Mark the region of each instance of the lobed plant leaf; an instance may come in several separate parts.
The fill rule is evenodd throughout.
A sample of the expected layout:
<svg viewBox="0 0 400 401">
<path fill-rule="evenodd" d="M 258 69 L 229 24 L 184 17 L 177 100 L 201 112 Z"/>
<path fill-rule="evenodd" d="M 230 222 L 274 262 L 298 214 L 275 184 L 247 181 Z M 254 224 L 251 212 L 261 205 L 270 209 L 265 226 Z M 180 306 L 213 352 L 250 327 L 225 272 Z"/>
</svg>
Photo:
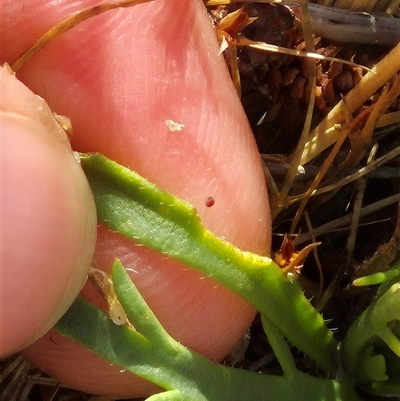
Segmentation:
<svg viewBox="0 0 400 401">
<path fill-rule="evenodd" d="M 151 248 L 167 254 L 202 272 L 206 276 L 212 278 L 243 297 L 252 304 L 294 345 L 313 359 L 321 367 L 330 372 L 334 370 L 333 357 L 337 344 L 321 316 L 305 297 L 297 281 L 288 280 L 280 268 L 269 258 L 242 251 L 227 242 L 216 237 L 202 225 L 195 209 L 192 205 L 163 191 L 139 175 L 99 154 L 81 155 L 81 162 L 95 197 L 98 219 L 116 231 Z"/>
<path fill-rule="evenodd" d="M 368 393 L 383 395 L 400 394 L 400 387 L 395 379 L 400 378 L 400 320 L 397 300 L 400 293 L 398 266 L 382 275 L 358 280 L 357 285 L 369 285 L 376 282 L 383 282 L 374 301 L 352 326 L 340 347 L 340 355 L 344 363 L 343 371 L 336 366 L 338 344 L 320 315 L 305 297 L 297 282 L 288 279 L 271 259 L 242 251 L 216 237 L 203 226 L 193 206 L 163 191 L 137 174 L 98 154 L 83 154 L 81 161 L 95 197 L 99 220 L 115 230 L 132 239 L 179 260 L 221 283 L 246 299 L 260 311 L 265 332 L 283 371 L 283 376 L 274 376 L 236 369 L 216 364 L 188 349 L 169 336 L 141 296 L 118 260 L 114 264 L 112 277 L 116 295 L 128 317 L 128 324 L 117 326 L 99 309 L 79 298 L 56 326 L 57 330 L 77 341 L 100 356 L 158 385 L 167 391 L 149 397 L 148 401 L 218 401 L 275 399 L 281 401 L 362 401 L 355 389 L 358 382 Z M 314 377 L 299 371 L 296 367 L 287 341 L 304 352 L 334 378 L 340 375 L 341 381 Z"/>
<path fill-rule="evenodd" d="M 350 380 L 341 382 L 313 377 L 299 371 L 292 365 L 289 370 L 285 369 L 283 376 L 273 376 L 233 368 L 217 364 L 188 349 L 169 336 L 151 311 L 130 279 L 121 263 L 117 260 L 114 265 L 112 277 L 116 294 L 127 314 L 130 324 L 116 325 L 101 311 L 83 299 L 79 298 L 57 324 L 56 329 L 61 333 L 79 342 L 100 356 L 121 367 L 164 388 L 167 391 L 151 396 L 147 401 L 241 401 L 271 399 L 282 401 L 361 401 L 354 389 L 354 383 Z M 269 330 L 271 343 L 279 346 L 281 354 L 290 355 L 288 346 L 280 331 L 276 330 Z"/>
<path fill-rule="evenodd" d="M 357 382 L 361 383 L 365 391 L 384 396 L 400 395 L 400 281 L 400 260 L 391 269 L 355 280 L 354 285 L 366 285 L 381 284 L 374 299 L 364 312 L 359 316 L 349 329 L 341 347 L 343 360 L 348 371 L 353 372 Z"/>
<path fill-rule="evenodd" d="M 353 281 L 353 286 L 366 286 L 378 284 L 400 282 L 400 260 L 398 260 L 391 268 L 385 271 L 372 274 L 367 276 L 361 277 Z M 383 286 L 380 290 L 382 291 Z"/>
</svg>

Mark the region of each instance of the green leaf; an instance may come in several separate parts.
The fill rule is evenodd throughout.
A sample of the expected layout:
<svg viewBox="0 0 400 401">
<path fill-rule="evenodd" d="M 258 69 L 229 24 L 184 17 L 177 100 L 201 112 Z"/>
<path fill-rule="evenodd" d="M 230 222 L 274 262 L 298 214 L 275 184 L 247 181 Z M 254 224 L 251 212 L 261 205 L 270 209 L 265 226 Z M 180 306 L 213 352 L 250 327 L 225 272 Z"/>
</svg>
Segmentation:
<svg viewBox="0 0 400 401">
<path fill-rule="evenodd" d="M 343 362 L 348 371 L 352 372 L 357 381 L 363 384 L 364 390 L 372 394 L 387 395 L 400 395 L 400 309 L 399 305 L 400 295 L 400 283 L 395 283 L 388 288 L 387 283 L 383 283 L 380 288 L 375 298 L 368 307 L 356 320 L 349 329 L 341 345 Z"/>
<path fill-rule="evenodd" d="M 210 277 L 242 296 L 256 307 L 268 321 L 273 325 L 294 345 L 315 360 L 319 366 L 330 372 L 334 372 L 333 357 L 337 344 L 322 317 L 304 296 L 298 282 L 288 280 L 279 268 L 271 259 L 242 251 L 215 236 L 202 225 L 193 206 L 163 191 L 137 174 L 98 154 L 81 155 L 82 166 L 87 176 L 95 198 L 99 220 L 126 236 L 160 252 L 167 254 L 202 272 L 205 276 Z"/>
<path fill-rule="evenodd" d="M 367 346 L 377 339 L 381 339 L 392 351 L 396 355 L 400 357 L 400 340 L 392 330 L 390 323 L 396 321 L 400 321 L 400 310 L 399 306 L 400 292 L 400 283 L 392 285 L 383 295 L 376 298 L 351 326 L 348 331 L 345 338 L 342 343 L 342 350 L 345 361 L 353 370 L 359 361 L 360 356 Z"/>
<path fill-rule="evenodd" d="M 363 356 L 359 364 L 360 369 L 358 374 L 364 376 L 367 380 L 378 381 L 385 381 L 389 379 L 386 373 L 386 368 L 385 359 L 383 355 L 375 353 L 373 347 L 368 347 Z"/>
<path fill-rule="evenodd" d="M 268 399 L 283 401 L 361 401 L 354 389 L 354 383 L 351 379 L 340 382 L 313 377 L 294 369 L 294 364 L 281 376 L 266 375 L 219 365 L 186 348 L 168 335 L 147 305 L 134 285 L 120 262 L 116 261 L 113 268 L 112 279 L 117 297 L 126 310 L 130 324 L 116 325 L 101 311 L 83 299 L 79 298 L 56 325 L 56 329 L 61 333 L 79 342 L 103 358 L 168 390 L 150 397 L 149 401 L 252 401 Z M 288 346 L 279 331 L 270 331 L 271 340 L 281 349 L 281 355 L 287 352 Z"/>
<path fill-rule="evenodd" d="M 353 286 L 366 286 L 380 284 L 387 282 L 394 283 L 400 281 L 400 259 L 396 264 L 389 269 L 383 272 L 380 272 L 359 278 L 353 281 Z"/>
</svg>

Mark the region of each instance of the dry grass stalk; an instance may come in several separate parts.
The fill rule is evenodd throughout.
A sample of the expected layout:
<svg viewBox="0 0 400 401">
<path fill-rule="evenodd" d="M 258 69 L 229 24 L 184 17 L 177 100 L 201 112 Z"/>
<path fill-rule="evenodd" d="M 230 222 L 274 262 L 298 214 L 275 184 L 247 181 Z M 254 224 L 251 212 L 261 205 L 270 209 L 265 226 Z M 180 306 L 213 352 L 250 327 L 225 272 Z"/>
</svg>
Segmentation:
<svg viewBox="0 0 400 401">
<path fill-rule="evenodd" d="M 121 0 L 113 2 L 104 3 L 76 13 L 67 18 L 52 28 L 41 37 L 25 52 L 22 55 L 11 67 L 13 71 L 17 71 L 28 61 L 54 39 L 58 37 L 80 23 L 99 14 L 118 8 L 127 8 L 139 4 L 148 2 L 154 0 Z"/>
<path fill-rule="evenodd" d="M 367 275 L 383 271 L 393 264 L 396 260 L 400 251 L 400 212 L 397 215 L 397 222 L 395 231 L 392 237 L 388 243 L 380 245 L 374 255 L 363 263 L 362 267 L 359 269 L 362 275 Z"/>
<path fill-rule="evenodd" d="M 342 130 L 342 125 L 345 120 L 346 111 L 353 113 L 359 108 L 374 94 L 400 71 L 400 61 L 399 57 L 400 51 L 400 42 L 396 47 L 391 50 L 372 70 L 365 75 L 356 87 L 345 96 L 343 100 L 338 103 L 325 118 L 310 134 L 309 140 L 306 145 L 301 160 L 301 164 L 306 164 L 316 157 L 324 150 L 336 142 L 339 137 Z"/>
<path fill-rule="evenodd" d="M 321 187 L 315 190 L 311 194 L 311 196 L 314 196 L 337 190 L 342 187 L 356 180 L 369 174 L 376 169 L 381 166 L 387 163 L 396 157 L 400 156 L 400 147 L 398 147 L 387 153 L 373 162 L 361 168 L 355 173 L 348 176 L 332 184 Z M 292 203 L 297 201 L 301 199 L 306 196 L 306 194 L 302 195 L 291 198 L 290 202 Z"/>
<path fill-rule="evenodd" d="M 352 219 L 352 212 L 342 217 L 331 221 L 318 227 L 313 229 L 313 235 L 316 237 L 337 231 L 344 229 L 348 229 Z M 361 209 L 360 217 L 365 217 L 390 205 L 400 202 L 400 193 L 398 193 L 366 206 Z M 298 235 L 297 240 L 297 244 L 300 245 L 308 241 L 312 238 L 310 233 L 304 233 Z"/>
<path fill-rule="evenodd" d="M 354 129 L 358 130 L 358 124 L 363 121 L 365 116 L 369 113 L 368 109 L 362 113 L 355 119 L 343 130 L 335 145 L 321 167 L 319 172 L 311 185 L 307 191 L 297 211 L 290 230 L 291 233 L 295 233 L 294 232 L 305 208 L 307 203 L 313 192 L 317 188 L 319 184 L 325 176 L 330 166 L 331 166 L 341 147 L 351 131 Z"/>
<path fill-rule="evenodd" d="M 299 149 L 294 156 L 287 175 L 282 189 L 278 197 L 278 201 L 271 209 L 271 214 L 273 219 L 277 216 L 282 208 L 286 207 L 285 202 L 295 179 L 300 163 L 301 155 L 301 151 L 305 146 L 311 125 L 315 101 L 316 79 L 316 64 L 314 60 L 308 60 L 308 65 L 310 74 L 310 78 L 308 81 L 308 85 L 310 96 L 310 100 L 308 105 L 306 117 L 303 126 L 302 132 L 298 142 L 297 149 Z M 310 19 L 306 6 L 301 8 L 304 28 L 303 28 L 305 44 L 307 52 L 315 52 L 314 44 L 312 34 Z M 302 0 L 301 5 L 304 6 L 307 2 L 306 0 Z"/>
</svg>

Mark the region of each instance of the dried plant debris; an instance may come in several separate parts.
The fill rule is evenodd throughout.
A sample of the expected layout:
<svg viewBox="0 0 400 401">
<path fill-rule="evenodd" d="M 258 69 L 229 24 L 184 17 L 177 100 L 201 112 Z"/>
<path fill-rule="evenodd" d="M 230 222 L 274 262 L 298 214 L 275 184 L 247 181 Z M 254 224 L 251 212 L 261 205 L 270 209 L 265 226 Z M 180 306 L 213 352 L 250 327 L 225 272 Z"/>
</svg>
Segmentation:
<svg viewBox="0 0 400 401">
<path fill-rule="evenodd" d="M 16 354 L 0 362 L 0 399 L 7 401 L 101 401 L 111 401 L 110 398 L 101 400 L 88 394 L 61 387 L 58 381 L 47 376 L 31 365 L 23 356 Z"/>
<path fill-rule="evenodd" d="M 237 47 L 237 67 L 240 83 L 240 96 L 262 154 L 270 196 L 276 238 L 273 247 L 279 257 L 282 237 L 289 232 L 301 248 L 318 241 L 322 244 L 308 256 L 301 270 L 300 279 L 307 294 L 337 330 L 338 339 L 342 337 L 351 323 L 368 304 L 374 294 L 372 290 L 351 287 L 351 282 L 357 277 L 387 269 L 400 255 L 399 242 L 400 162 L 400 103 L 399 96 L 400 58 L 400 20 L 397 15 L 400 2 L 365 2 L 320 1 L 321 4 L 367 12 L 380 12 L 373 17 L 382 18 L 376 26 L 379 36 L 369 42 L 356 33 L 349 34 L 350 26 L 344 29 L 348 36 L 344 38 L 342 32 L 333 39 L 329 30 L 313 29 L 315 52 L 329 59 L 316 61 L 315 104 L 311 111 L 312 124 L 305 147 L 299 146 L 299 138 L 309 111 L 310 93 L 308 83 L 312 79 L 309 60 L 289 54 L 262 51 L 244 46 Z M 267 4 L 263 2 L 227 2 L 223 5 L 217 1 L 212 2 L 223 19 L 238 10 L 252 21 L 239 31 L 232 31 L 237 38 L 242 36 L 252 41 L 262 42 L 298 51 L 306 50 L 300 9 L 288 4 Z M 326 13 L 325 9 L 310 3 L 308 9 L 311 21 L 311 30 L 316 27 L 316 19 L 320 12 Z M 351 14 L 362 25 L 372 20 L 368 15 Z M 289 188 L 285 188 L 290 169 L 297 173 Z M 342 10 L 330 7 L 329 15 L 345 15 Z M 386 27 L 393 30 L 391 40 L 384 39 Z M 330 59 L 343 59 L 354 64 L 344 64 Z M 344 19 L 337 24 L 343 27 L 349 20 Z M 232 65 L 230 57 L 226 57 L 231 73 Z M 297 165 L 291 164 L 297 159 L 301 162 Z"/>
<path fill-rule="evenodd" d="M 303 122 L 309 96 L 307 85 L 309 78 L 309 63 L 303 58 L 290 55 L 257 50 L 248 46 L 241 46 L 236 49 L 238 55 L 237 66 L 240 75 L 242 100 L 259 143 L 262 153 L 287 153 L 294 149 L 296 144 L 296 136 Z M 240 10 L 240 18 L 236 16 L 233 29 L 227 31 L 236 42 L 244 37 L 255 42 L 278 46 L 282 49 L 301 51 L 305 50 L 305 46 L 298 7 L 288 6 L 283 4 L 241 3 L 234 4 L 210 10 L 218 32 L 219 24 L 214 15 L 219 15 L 223 22 L 221 29 L 226 30 L 226 21 L 229 15 L 236 13 Z M 317 90 L 315 120 L 314 125 L 327 115 L 338 101 L 358 84 L 365 72 L 359 65 L 371 68 L 387 53 L 388 47 L 374 47 L 356 44 L 345 44 L 316 37 L 314 45 L 316 53 L 326 58 L 337 58 L 354 64 L 350 65 L 328 61 L 320 61 L 317 66 Z M 394 68 L 379 80 L 385 82 L 397 72 Z M 237 21 L 247 19 L 247 24 L 239 33 Z M 367 94 L 367 99 L 374 94 Z M 228 48 L 223 51 L 230 53 Z M 375 91 L 381 87 L 382 82 Z M 230 60 L 231 56 L 225 56 Z"/>
</svg>

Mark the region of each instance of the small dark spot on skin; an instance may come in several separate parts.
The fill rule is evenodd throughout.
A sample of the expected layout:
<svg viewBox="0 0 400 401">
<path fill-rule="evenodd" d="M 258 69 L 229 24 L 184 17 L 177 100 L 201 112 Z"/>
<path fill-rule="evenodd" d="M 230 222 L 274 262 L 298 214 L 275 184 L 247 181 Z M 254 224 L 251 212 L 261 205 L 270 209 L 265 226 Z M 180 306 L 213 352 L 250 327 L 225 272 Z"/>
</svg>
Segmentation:
<svg viewBox="0 0 400 401">
<path fill-rule="evenodd" d="M 205 200 L 205 203 L 206 207 L 212 207 L 214 205 L 215 201 L 215 200 L 212 196 L 208 196 Z"/>
</svg>

